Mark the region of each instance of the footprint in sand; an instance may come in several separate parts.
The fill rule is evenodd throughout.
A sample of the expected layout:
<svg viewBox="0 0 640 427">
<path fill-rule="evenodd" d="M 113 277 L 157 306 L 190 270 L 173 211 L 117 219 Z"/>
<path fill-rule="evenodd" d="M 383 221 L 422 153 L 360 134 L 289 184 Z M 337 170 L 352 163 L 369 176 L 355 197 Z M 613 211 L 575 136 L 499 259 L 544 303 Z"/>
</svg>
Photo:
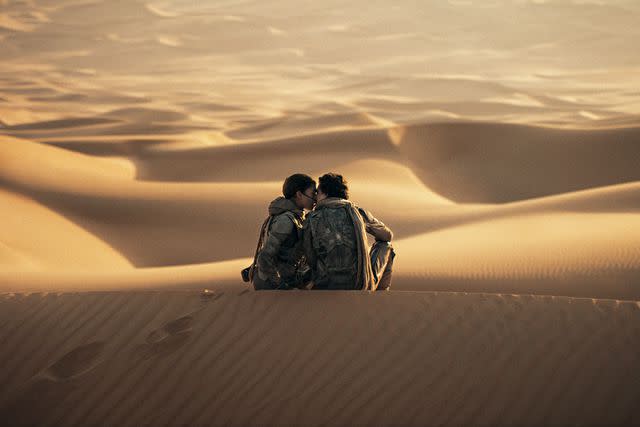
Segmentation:
<svg viewBox="0 0 640 427">
<path fill-rule="evenodd" d="M 75 379 L 93 370 L 102 360 L 101 356 L 106 345 L 102 342 L 94 342 L 77 347 L 64 355 L 40 374 L 36 375 L 21 387 L 15 390 L 15 395 L 7 400 L 6 405 L 0 405 L 0 420 L 12 420 L 7 424 L 2 425 L 35 425 L 39 424 L 41 414 L 46 413 L 57 407 L 78 385 Z"/>
<path fill-rule="evenodd" d="M 45 371 L 45 375 L 52 380 L 58 381 L 67 380 L 81 375 L 93 369 L 100 361 L 99 357 L 102 353 L 105 345 L 103 342 L 93 342 L 88 344 L 75 348 L 63 356 Z"/>
<path fill-rule="evenodd" d="M 193 316 L 184 316 L 167 323 L 161 328 L 153 331 L 147 336 L 145 344 L 138 346 L 137 353 L 144 359 L 157 356 L 165 356 L 172 353 L 182 347 L 187 342 L 192 332 Z"/>
</svg>

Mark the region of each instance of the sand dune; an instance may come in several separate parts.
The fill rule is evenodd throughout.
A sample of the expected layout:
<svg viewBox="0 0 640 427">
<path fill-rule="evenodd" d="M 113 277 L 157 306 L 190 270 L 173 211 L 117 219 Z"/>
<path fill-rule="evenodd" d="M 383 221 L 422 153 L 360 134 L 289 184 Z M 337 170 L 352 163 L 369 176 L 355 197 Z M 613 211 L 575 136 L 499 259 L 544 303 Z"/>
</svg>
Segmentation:
<svg viewBox="0 0 640 427">
<path fill-rule="evenodd" d="M 221 262 L 233 262 L 240 270 L 253 250 L 257 228 L 266 213 L 265 205 L 280 190 L 276 171 L 265 155 L 271 152 L 258 143 L 198 150 L 190 149 L 150 154 L 131 159 L 106 159 L 12 138 L 6 139 L 1 151 L 6 164 L 1 177 L 9 190 L 26 196 L 78 225 L 113 248 L 109 250 L 137 267 L 177 266 L 173 269 L 151 269 L 133 273 L 127 264 L 112 265 L 117 276 L 92 278 L 85 275 L 74 277 L 71 272 L 84 270 L 87 262 L 76 262 L 72 254 L 83 251 L 82 243 L 69 243 L 69 258 L 58 258 L 56 269 L 68 272 L 57 276 L 34 273 L 24 274 L 12 285 L 11 271 L 1 277 L 4 289 L 29 290 L 77 289 L 84 282 L 87 289 L 121 289 L 147 281 L 149 287 L 193 288 L 206 283 L 230 284 L 238 280 L 237 270 L 217 269 Z M 394 282 L 395 289 L 514 292 L 633 299 L 640 295 L 637 285 L 639 265 L 637 225 L 640 191 L 637 183 L 627 183 L 502 204 L 455 204 L 429 189 L 399 155 L 388 160 L 351 160 L 364 155 L 360 147 L 361 131 L 339 133 L 348 137 L 353 147 L 337 144 L 346 154 L 340 171 L 352 181 L 353 199 L 389 224 L 396 231 L 398 258 Z M 245 158 L 238 153 L 255 154 L 256 161 L 265 159 L 268 182 L 223 182 L 191 183 L 140 181 L 133 176 L 133 162 L 180 159 L 186 170 L 193 171 L 208 164 L 197 153 L 211 153 L 210 162 L 224 152 L 230 171 Z M 304 139 L 269 143 L 302 156 L 322 149 L 313 138 L 306 145 Z M 7 261 L 17 258 L 15 247 L 34 245 L 13 232 L 9 249 L 5 249 Z M 380 152 L 395 150 L 380 132 Z M 46 252 L 21 255 L 20 259 L 47 259 Z M 156 169 L 171 172 L 169 162 Z M 185 279 L 175 279 L 179 271 L 185 272 Z M 333 161 L 324 157 L 326 168 Z M 502 182 L 487 180 L 498 187 Z M 192 269 L 188 264 L 202 264 Z"/>
<path fill-rule="evenodd" d="M 9 270 L 17 268 L 30 270 L 49 271 L 72 265 L 76 270 L 89 270 L 94 273 L 115 268 L 131 268 L 131 264 L 122 255 L 95 236 L 61 215 L 24 196 L 12 193 L 5 190 L 0 190 L 0 204 L 12 208 L 4 210 L 0 231 L 2 238 L 0 242 L 0 268 Z"/>
<path fill-rule="evenodd" d="M 398 288 L 434 290 L 453 289 L 464 291 L 485 291 L 519 293 L 541 293 L 628 299 L 640 299 L 639 279 L 640 247 L 637 243 L 640 238 L 640 216 L 636 213 L 546 213 L 542 215 L 531 214 L 470 223 L 400 240 L 394 244 L 402 257 L 398 257 L 398 268 L 405 280 L 399 283 Z"/>
<path fill-rule="evenodd" d="M 640 127 L 596 130 L 578 130 L 543 128 L 503 124 L 477 123 L 452 123 L 404 127 L 391 130 L 391 134 L 399 148 L 405 152 L 415 171 L 430 188 L 446 197 L 461 202 L 498 203 L 567 192 L 619 183 L 636 181 L 640 179 L 638 164 L 640 157 Z"/>
<path fill-rule="evenodd" d="M 70 0 L 0 1 L 0 369 L 0 420 L 9 425 L 638 425 L 640 349 L 640 57 L 634 54 L 640 41 L 640 8 L 636 1 L 520 1 L 374 2 L 329 0 L 300 7 L 297 1 Z M 255 292 L 240 280 L 239 271 L 250 263 L 259 228 L 286 175 L 302 171 L 316 177 L 331 170 L 349 179 L 351 198 L 392 228 L 397 255 L 391 293 Z"/>
<path fill-rule="evenodd" d="M 218 289 L 237 291 L 251 289 L 240 281 L 240 270 L 248 266 L 252 258 L 240 258 L 234 260 L 174 266 L 139 268 L 120 266 L 112 262 L 108 268 L 82 269 L 74 264 L 62 262 L 49 269 L 39 271 L 33 268 L 28 269 L 20 265 L 11 265 L 0 270 L 0 292 L 48 292 L 71 291 L 124 291 L 133 289 L 140 290 L 200 290 L 204 288 L 214 286 Z"/>
<path fill-rule="evenodd" d="M 192 186 L 186 190 L 183 186 L 135 182 L 128 174 L 132 171 L 131 163 L 90 157 L 60 149 L 22 141 L 7 141 L 1 148 L 7 167 L 0 172 L 7 188 L 29 195 L 97 235 L 126 255 L 136 265 L 172 265 L 241 257 L 246 255 L 255 241 L 255 229 L 260 218 L 266 215 L 266 204 L 271 193 L 278 191 L 277 186 L 269 183 L 257 183 L 250 186 L 234 184 L 210 184 L 206 186 Z M 225 247 L 224 242 L 232 239 L 237 231 L 247 228 L 243 249 Z M 260 189 L 266 189 L 264 196 L 259 197 L 261 210 L 257 210 L 254 193 Z M 38 160 L 44 157 L 50 161 L 49 165 Z M 227 222 L 228 217 L 234 218 L 232 227 Z M 245 224 L 256 224 L 248 229 Z M 247 209 L 256 206 L 254 211 Z"/>
<path fill-rule="evenodd" d="M 343 127 L 349 129 L 377 125 L 375 118 L 363 113 L 340 113 L 323 115 L 317 114 L 311 114 L 306 117 L 297 119 L 285 116 L 269 122 L 237 128 L 225 133 L 230 137 L 239 140 L 250 139 L 256 135 L 263 139 L 275 136 L 278 137 L 289 134 L 297 135 L 318 129 L 329 130 Z"/>
<path fill-rule="evenodd" d="M 245 293 L 213 291 L 207 299 L 191 292 L 154 292 L 6 295 L 0 299 L 0 341 L 12 351 L 1 352 L 0 413 L 5 420 L 43 425 L 153 425 L 164 424 L 209 425 L 354 425 L 633 425 L 638 423 L 636 406 L 640 385 L 633 372 L 640 362 L 637 343 L 640 338 L 640 308 L 636 302 L 508 295 L 433 293 L 385 293 L 376 295 L 355 293 Z"/>
<path fill-rule="evenodd" d="M 307 165 L 307 169 L 322 171 L 364 158 L 374 158 L 391 160 L 399 158 L 384 129 L 373 129 L 313 134 L 257 143 L 206 147 L 171 152 L 161 151 L 151 151 L 136 159 L 138 178 L 146 180 L 191 181 L 244 181 L 277 180 L 281 176 L 286 176 L 300 169 L 300 165 Z M 216 163 L 217 167 L 211 168 L 212 161 Z"/>
</svg>

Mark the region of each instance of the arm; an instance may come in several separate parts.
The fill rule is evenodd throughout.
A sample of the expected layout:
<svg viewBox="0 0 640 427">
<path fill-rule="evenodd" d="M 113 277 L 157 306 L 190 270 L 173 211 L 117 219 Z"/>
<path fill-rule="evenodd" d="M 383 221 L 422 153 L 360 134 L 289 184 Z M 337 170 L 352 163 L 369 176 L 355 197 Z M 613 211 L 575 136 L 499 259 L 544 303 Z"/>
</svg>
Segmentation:
<svg viewBox="0 0 640 427">
<path fill-rule="evenodd" d="M 268 230 L 264 244 L 257 258 L 258 272 L 259 279 L 266 281 L 270 281 L 274 283 L 278 283 L 280 276 L 277 267 L 277 257 L 282 244 L 291 233 L 294 226 L 291 220 L 284 215 L 281 215 L 274 218 L 271 223 L 270 230 Z"/>
<path fill-rule="evenodd" d="M 364 219 L 365 223 L 366 232 L 374 236 L 377 241 L 382 241 L 389 242 L 393 239 L 393 234 L 391 230 L 384 223 L 377 219 L 369 212 L 361 208 L 357 208 Z"/>
</svg>

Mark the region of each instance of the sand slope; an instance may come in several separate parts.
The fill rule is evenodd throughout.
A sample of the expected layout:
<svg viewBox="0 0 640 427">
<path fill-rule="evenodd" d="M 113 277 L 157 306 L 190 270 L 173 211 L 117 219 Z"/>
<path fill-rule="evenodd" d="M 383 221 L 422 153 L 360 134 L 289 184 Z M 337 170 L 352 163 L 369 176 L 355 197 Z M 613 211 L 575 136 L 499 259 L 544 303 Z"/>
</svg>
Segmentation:
<svg viewBox="0 0 640 427">
<path fill-rule="evenodd" d="M 0 398 L 2 425 L 480 425 L 639 425 L 640 377 L 640 145 L 640 5 L 636 0 L 586 1 L 327 1 L 300 6 L 300 1 L 70 0 L 0 1 Z M 397 255 L 391 293 L 254 292 L 240 281 L 239 271 L 250 263 L 259 228 L 286 175 L 302 171 L 316 177 L 331 170 L 349 179 L 351 198 L 392 228 Z"/>
<path fill-rule="evenodd" d="M 70 289 L 109 289 L 137 287 L 145 280 L 149 287 L 195 287 L 203 283 L 230 284 L 238 279 L 238 272 L 220 265 L 242 266 L 254 248 L 257 228 L 264 215 L 269 200 L 279 192 L 277 154 L 264 164 L 266 182 L 219 182 L 215 180 L 205 183 L 140 181 L 133 172 L 147 161 L 167 160 L 159 170 L 179 171 L 173 163 L 190 172 L 218 162 L 229 166 L 228 171 L 241 169 L 246 154 L 262 160 L 269 153 L 298 152 L 301 158 L 314 152 L 335 151 L 336 159 L 324 158 L 323 168 L 334 164 L 352 183 L 352 198 L 391 226 L 398 240 L 395 244 L 399 255 L 395 271 L 395 289 L 515 292 L 632 299 L 640 298 L 637 282 L 640 262 L 638 226 L 640 191 L 637 183 L 625 183 L 565 192 L 564 181 L 556 176 L 556 194 L 499 204 L 457 204 L 430 189 L 414 166 L 417 155 L 403 159 L 404 144 L 418 148 L 417 136 L 397 138 L 398 127 L 389 132 L 378 131 L 380 149 L 391 153 L 387 159 L 373 159 L 361 131 L 342 131 L 345 141 L 334 146 L 327 144 L 328 139 L 260 143 L 231 146 L 221 159 L 219 149 L 177 149 L 127 158 L 103 158 L 16 138 L 5 138 L 0 150 L 4 165 L 0 177 L 8 191 L 45 208 L 78 225 L 80 234 L 89 232 L 112 248 L 78 241 L 72 231 L 57 227 L 55 232 L 70 239 L 53 238 L 49 245 L 36 247 L 29 235 L 46 221 L 34 219 L 34 226 L 21 232 L 9 221 L 3 223 L 5 270 L 0 276 L 0 288 L 12 291 Z M 514 198 L 499 176 L 487 169 L 477 177 L 460 175 L 449 182 L 473 183 L 479 198 L 486 192 Z M 461 169 L 441 158 L 441 171 L 470 171 L 487 160 L 477 154 L 454 156 Z M 531 143 L 529 150 L 511 159 L 512 163 L 542 157 L 551 150 L 542 143 Z M 546 169 L 511 175 L 537 189 L 535 181 L 545 176 Z M 103 251 L 121 261 L 84 261 L 80 258 Z M 555 131 L 543 128 L 515 127 L 520 132 L 528 131 L 552 137 Z M 24 202 L 11 205 L 18 216 L 32 216 Z M 602 152 L 585 150 L 582 158 L 594 163 Z M 423 136 L 423 150 L 439 145 L 428 134 Z M 499 125 L 492 129 L 498 141 L 510 140 Z M 605 133 L 611 143 L 626 136 L 625 131 Z M 47 273 L 28 272 L 37 263 L 50 266 Z M 491 151 L 499 144 L 481 139 L 477 141 Z M 582 175 L 567 170 L 568 176 L 589 180 L 586 168 Z M 102 271 L 99 277 L 79 273 L 86 269 Z M 66 247 L 65 251 L 48 254 L 54 244 Z M 175 267 L 132 271 L 129 264 L 138 267 Z M 454 147 L 457 127 L 450 127 Z M 610 165 L 612 173 L 623 169 Z M 104 275 L 106 266 L 114 274 Z M 476 124 L 477 129 L 491 126 Z"/>
<path fill-rule="evenodd" d="M 0 352 L 0 415 L 12 424 L 37 421 L 39 425 L 345 425 L 634 425 L 639 422 L 636 404 L 640 395 L 640 383 L 635 372 L 640 363 L 640 308 L 636 302 L 506 295 L 434 293 L 290 293 L 216 292 L 206 299 L 193 292 L 120 292 L 114 293 L 3 295 L 0 300 L 0 342 L 7 351 Z"/>
<path fill-rule="evenodd" d="M 499 203 L 573 191 L 595 187 L 640 180 L 638 164 L 640 157 L 640 128 L 586 129 L 558 129 L 529 126 L 487 123 L 445 123 L 419 126 L 408 126 L 391 129 L 391 134 L 399 148 L 404 151 L 417 173 L 430 188 L 446 197 L 460 202 Z"/>
<path fill-rule="evenodd" d="M 3 212 L 0 249 L 0 264 L 3 270 L 21 269 L 47 271 L 55 270 L 67 265 L 72 265 L 78 270 L 102 271 L 114 269 L 128 269 L 132 267 L 126 258 L 98 238 L 57 213 L 50 210 L 29 198 L 0 189 L 0 203 L 11 208 Z"/>
<path fill-rule="evenodd" d="M 637 267 L 640 263 L 640 216 L 636 213 L 557 213 L 531 214 L 473 222 L 400 240 L 394 245 L 399 254 L 397 268 L 403 278 L 397 284 L 396 289 L 481 291 L 586 296 L 610 298 L 640 299 L 640 273 Z"/>
<path fill-rule="evenodd" d="M 238 277 L 229 270 L 214 271 L 216 263 L 244 258 L 252 253 L 255 234 L 269 200 L 279 191 L 277 162 L 294 167 L 315 151 L 323 160 L 322 167 L 336 166 L 352 183 L 352 197 L 392 227 L 397 237 L 396 289 L 411 290 L 475 290 L 621 298 L 639 298 L 637 283 L 639 259 L 637 226 L 640 195 L 638 183 L 624 183 L 566 192 L 567 181 L 554 177 L 554 195 L 520 200 L 505 185 L 499 168 L 480 170 L 477 165 L 487 163 L 487 153 L 511 141 L 510 132 L 529 132 L 547 138 L 557 137 L 554 129 L 492 126 L 485 124 L 459 124 L 455 126 L 420 128 L 393 128 L 390 132 L 376 131 L 381 159 L 376 159 L 361 131 L 342 131 L 343 140 L 331 146 L 328 134 L 296 139 L 207 149 L 176 149 L 123 158 L 103 158 L 20 139 L 6 137 L 0 151 L 5 166 L 0 175 L 7 189 L 49 208 L 105 242 L 136 267 L 184 266 L 183 271 L 191 271 L 189 265 L 207 263 L 211 282 L 228 283 Z M 165 269 L 133 272 L 124 264 L 111 264 L 112 271 L 126 270 L 108 280 L 98 277 L 59 275 L 39 278 L 32 273 L 11 279 L 12 271 L 20 270 L 17 263 L 2 275 L 4 290 L 37 289 L 74 289 L 83 280 L 88 289 L 112 289 L 154 277 L 148 285 L 165 287 L 173 273 Z M 155 168 L 159 171 L 224 171 L 210 164 L 228 165 L 228 172 L 247 170 L 254 175 L 258 169 L 245 164 L 246 155 L 262 161 L 266 182 L 228 182 L 221 176 L 207 183 L 142 181 L 134 177 L 135 172 L 164 158 Z M 500 204 L 456 204 L 429 188 L 432 178 L 418 179 L 422 172 L 414 166 L 420 158 L 415 152 L 404 160 L 405 150 L 421 150 L 430 156 L 427 165 L 439 160 L 439 168 L 425 168 L 447 174 L 448 189 L 455 189 L 455 182 L 473 184 L 477 198 L 491 194 L 517 200 Z M 429 154 L 432 147 L 456 146 L 459 129 L 469 128 L 494 134 L 495 140 L 477 139 L 475 145 L 484 145 L 487 151 L 452 155 L 456 164 Z M 620 163 L 635 158 L 634 134 L 622 129 L 599 134 L 582 133 L 603 142 L 628 141 L 629 153 L 620 152 Z M 552 144 L 543 141 L 529 143 L 528 149 L 507 160 L 514 164 L 554 156 Z M 536 181 L 544 178 L 549 170 L 508 172 L 513 179 L 522 181 L 519 188 L 538 188 Z M 10 222 L 5 222 L 5 247 L 29 247 L 27 235 L 16 234 Z M 60 260 L 50 270 L 78 271 L 88 264 L 70 256 L 67 261 Z M 587 180 L 602 176 L 600 170 L 566 171 L 568 178 Z M 585 145 L 581 155 L 585 162 L 594 163 L 604 154 Z M 611 163 L 612 182 L 625 181 L 624 168 Z M 72 240 L 64 241 L 71 253 L 94 253 Z M 19 258 L 47 259 L 47 254 L 35 250 Z M 439 135 L 450 132 L 451 138 L 441 142 L 431 137 L 431 128 Z M 285 155 L 289 151 L 300 159 L 286 163 L 276 153 Z M 202 281 L 186 279 L 175 282 L 177 287 Z M 7 260 L 17 259 L 16 250 L 6 250 Z M 323 157 L 324 152 L 334 152 L 335 159 Z M 476 168 L 478 176 L 463 175 Z M 566 144 L 562 137 L 553 144 Z M 501 158 L 497 150 L 492 157 Z"/>
</svg>

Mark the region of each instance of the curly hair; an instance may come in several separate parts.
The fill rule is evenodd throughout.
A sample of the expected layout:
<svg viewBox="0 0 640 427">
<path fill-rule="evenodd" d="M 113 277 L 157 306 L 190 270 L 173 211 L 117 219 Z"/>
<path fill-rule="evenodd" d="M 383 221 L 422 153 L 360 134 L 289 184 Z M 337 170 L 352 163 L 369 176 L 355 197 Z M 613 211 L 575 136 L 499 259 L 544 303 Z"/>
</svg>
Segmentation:
<svg viewBox="0 0 640 427">
<path fill-rule="evenodd" d="M 327 173 L 319 178 L 319 185 L 318 189 L 329 197 L 338 197 L 344 199 L 349 199 L 347 180 L 342 177 L 344 176 L 334 173 Z"/>
</svg>

